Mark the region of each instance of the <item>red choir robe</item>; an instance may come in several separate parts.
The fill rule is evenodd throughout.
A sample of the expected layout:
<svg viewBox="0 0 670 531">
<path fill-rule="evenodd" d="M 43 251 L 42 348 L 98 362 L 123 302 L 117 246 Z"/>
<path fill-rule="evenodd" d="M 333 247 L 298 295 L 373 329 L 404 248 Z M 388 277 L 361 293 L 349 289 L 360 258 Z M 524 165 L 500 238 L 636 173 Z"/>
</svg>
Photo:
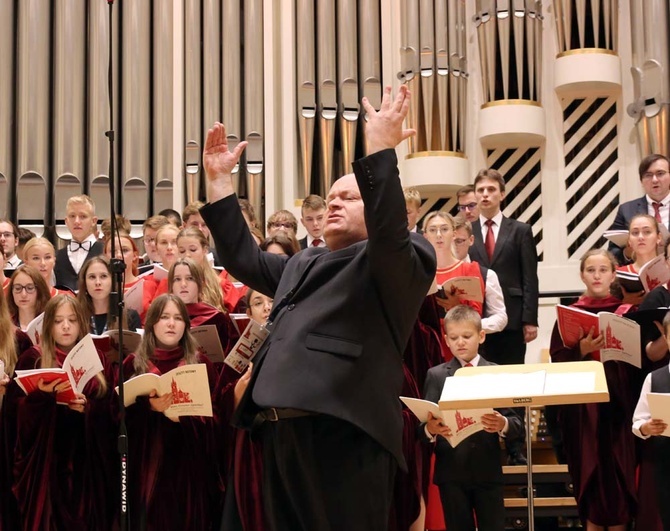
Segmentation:
<svg viewBox="0 0 670 531">
<path fill-rule="evenodd" d="M 635 438 L 631 431 L 634 406 L 636 401 L 631 392 L 631 375 L 636 369 L 625 363 L 612 361 L 603 364 L 610 394 L 610 402 L 559 406 L 557 420 L 562 434 L 567 462 L 572 478 L 580 517 L 583 523 L 588 520 L 598 525 L 606 526 L 626 523 L 634 517 L 636 509 L 635 464 Z M 564 347 L 556 325 L 552 334 L 550 351 L 553 362 L 578 361 L 582 359 L 578 346 L 574 348 Z M 616 312 L 621 304 L 620 300 L 613 297 L 599 299 L 583 296 L 572 306 L 594 313 L 602 311 Z M 593 359 L 588 355 L 583 359 Z"/>
<path fill-rule="evenodd" d="M 99 383 L 94 377 L 83 390 L 89 401 L 84 413 L 72 411 L 67 406 L 57 405 L 54 394 L 37 391 L 17 399 L 17 433 L 14 457 L 14 480 L 13 491 L 17 499 L 23 530 L 73 530 L 102 529 L 108 527 L 109 522 L 97 520 L 100 511 L 93 510 L 95 493 L 90 491 L 90 477 L 100 475 L 99 455 L 92 454 L 98 445 L 91 437 L 108 437 L 107 433 L 97 434 L 87 430 L 90 414 L 94 412 Z M 39 368 L 41 352 L 39 347 L 33 347 L 24 352 L 17 363 L 17 370 Z M 57 365 L 61 366 L 66 356 L 65 352 L 56 350 Z M 95 484 L 104 485 L 106 478 L 100 478 Z"/>
<path fill-rule="evenodd" d="M 214 325 L 216 326 L 224 353 L 227 355 L 238 340 L 240 335 L 235 325 L 229 315 L 206 303 L 199 302 L 186 305 L 192 327 L 207 325 Z"/>
<path fill-rule="evenodd" d="M 7 387 L 5 396 L 0 401 L 0 531 L 12 531 L 20 528 L 20 522 L 18 506 L 12 490 L 13 480 L 14 451 L 16 443 L 16 419 L 18 400 L 24 394 L 15 382 L 11 381 Z M 16 351 L 18 356 L 33 346 L 30 339 L 24 332 L 17 328 L 15 334 Z M 13 373 L 8 375 L 12 377 Z"/>
<path fill-rule="evenodd" d="M 215 437 L 214 418 L 183 416 L 176 422 L 151 409 L 148 396 L 143 396 L 125 410 L 129 437 L 129 498 L 132 529 L 169 529 L 202 530 L 217 528 L 223 497 L 224 484 L 219 474 L 218 460 L 225 458 L 218 453 Z M 183 364 L 183 350 L 178 347 L 170 350 L 156 349 L 150 361 L 149 372 L 163 374 Z M 133 354 L 124 359 L 124 378 L 134 377 Z M 215 383 L 216 373 L 208 359 L 203 356 L 197 362 L 207 364 L 210 387 Z"/>
<path fill-rule="evenodd" d="M 219 275 L 220 282 L 225 306 L 228 311 L 232 313 L 235 312 L 241 313 L 239 306 L 248 289 L 247 285 L 239 288 L 235 286 L 233 282 L 229 278 L 228 272 L 224 269 Z"/>
</svg>

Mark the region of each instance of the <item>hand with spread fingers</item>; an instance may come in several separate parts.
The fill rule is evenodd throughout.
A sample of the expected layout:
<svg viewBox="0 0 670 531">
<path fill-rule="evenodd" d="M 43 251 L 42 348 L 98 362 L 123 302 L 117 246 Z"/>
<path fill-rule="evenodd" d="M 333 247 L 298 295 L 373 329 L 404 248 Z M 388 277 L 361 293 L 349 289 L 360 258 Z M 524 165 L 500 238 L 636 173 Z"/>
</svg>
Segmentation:
<svg viewBox="0 0 670 531">
<path fill-rule="evenodd" d="M 229 149 L 225 126 L 217 121 L 208 131 L 203 152 L 203 165 L 207 179 L 207 194 L 209 201 L 216 201 L 235 193 L 231 175 L 248 143 L 244 141 L 239 143 L 232 151 Z"/>
<path fill-rule="evenodd" d="M 393 149 L 403 141 L 416 133 L 415 129 L 403 129 L 403 122 L 409 110 L 410 93 L 406 86 L 402 84 L 395 98 L 391 100 L 391 87 L 385 87 L 380 110 L 376 111 L 367 98 L 363 98 L 362 103 L 367 115 L 367 122 L 365 132 L 370 154 L 387 149 Z"/>
</svg>

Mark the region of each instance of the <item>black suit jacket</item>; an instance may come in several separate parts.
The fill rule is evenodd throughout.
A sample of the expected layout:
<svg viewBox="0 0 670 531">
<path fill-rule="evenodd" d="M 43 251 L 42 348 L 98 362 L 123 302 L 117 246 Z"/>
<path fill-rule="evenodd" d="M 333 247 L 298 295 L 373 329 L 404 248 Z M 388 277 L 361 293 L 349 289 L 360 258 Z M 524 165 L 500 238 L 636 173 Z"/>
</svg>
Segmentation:
<svg viewBox="0 0 670 531">
<path fill-rule="evenodd" d="M 303 250 L 307 248 L 307 236 L 305 236 L 305 237 L 299 240 L 300 249 Z"/>
<path fill-rule="evenodd" d="M 499 278 L 503 293 L 508 319 L 508 323 L 505 330 L 520 330 L 524 324 L 538 325 L 538 307 L 539 287 L 537 271 L 538 264 L 536 248 L 530 225 L 503 216 L 492 259 L 488 257 L 482 236 L 481 222 L 477 220 L 471 226 L 476 241 L 470 248 L 469 253 L 471 260 L 495 271 Z"/>
<path fill-rule="evenodd" d="M 628 230 L 632 219 L 637 214 L 648 214 L 648 206 L 646 196 L 620 204 L 610 230 Z M 607 249 L 614 254 L 620 264 L 631 263 L 624 257 L 623 248 L 619 247 L 612 242 L 610 242 Z M 664 220 L 666 224 L 669 220 Z"/>
<path fill-rule="evenodd" d="M 275 298 L 272 332 L 254 360 L 254 371 L 248 388 L 236 412 L 236 424 L 248 428 L 259 410 L 270 407 L 295 408 L 329 415 L 356 425 L 390 451 L 402 466 L 402 420 L 399 396 L 403 380 L 402 356 L 419 309 L 435 274 L 436 262 L 434 250 L 426 238 L 408 233 L 404 197 L 398 176 L 397 159 L 394 150 L 385 150 L 355 162 L 354 170 L 364 203 L 368 239 L 336 251 L 311 247 L 289 258 L 260 251 L 244 224 L 235 195 L 204 206 L 201 213 L 212 233 L 227 270 L 244 284 Z"/>
<path fill-rule="evenodd" d="M 78 288 L 78 275 L 74 270 L 67 253 L 67 246 L 58 250 L 56 254 L 56 262 L 54 268 L 54 273 L 56 277 L 56 285 L 66 287 L 75 292 Z M 85 262 L 95 256 L 102 254 L 104 250 L 104 246 L 102 242 L 96 241 L 91 247 L 86 257 Z"/>
<path fill-rule="evenodd" d="M 498 434 L 494 434 L 481 431 L 472 435 L 453 448 L 445 438 L 438 435 L 435 448 L 436 461 L 434 471 L 434 483 L 456 482 L 463 483 L 497 482 L 502 483 L 503 479 L 501 463 L 501 454 Z M 462 366 L 456 357 L 449 362 L 433 367 L 428 371 L 424 387 L 424 396 L 426 400 L 438 403 L 447 377 L 451 377 Z M 503 408 L 497 410 L 508 419 L 508 429 L 505 440 L 509 441 L 523 437 L 524 431 L 523 421 L 513 409 Z M 426 442 L 425 423 L 421 423 L 418 428 L 419 438 Z M 496 365 L 480 357 L 479 366 Z"/>
</svg>

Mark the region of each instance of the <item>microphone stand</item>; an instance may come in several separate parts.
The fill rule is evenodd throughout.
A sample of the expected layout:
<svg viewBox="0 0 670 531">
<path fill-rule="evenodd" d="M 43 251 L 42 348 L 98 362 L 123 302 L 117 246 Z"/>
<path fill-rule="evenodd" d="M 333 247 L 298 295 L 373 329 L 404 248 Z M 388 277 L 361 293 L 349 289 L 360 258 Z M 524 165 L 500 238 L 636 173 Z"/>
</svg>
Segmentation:
<svg viewBox="0 0 670 531">
<path fill-rule="evenodd" d="M 116 258 L 115 245 L 115 238 L 118 234 L 115 206 L 115 185 L 114 143 L 115 139 L 114 122 L 113 89 L 113 0 L 107 0 L 109 8 L 109 47 L 108 83 L 110 122 L 110 128 L 105 134 L 109 141 L 109 177 L 111 241 L 111 265 L 113 282 L 109 303 L 109 320 L 116 318 L 119 327 L 118 350 L 118 390 L 119 412 L 118 448 L 120 469 L 120 481 L 119 490 L 120 509 L 119 518 L 120 530 L 125 531 L 130 529 L 129 520 L 128 485 L 128 437 L 125 419 L 124 384 L 123 364 L 124 360 L 123 339 L 123 326 L 124 304 L 123 294 L 125 263 L 122 259 Z"/>
</svg>

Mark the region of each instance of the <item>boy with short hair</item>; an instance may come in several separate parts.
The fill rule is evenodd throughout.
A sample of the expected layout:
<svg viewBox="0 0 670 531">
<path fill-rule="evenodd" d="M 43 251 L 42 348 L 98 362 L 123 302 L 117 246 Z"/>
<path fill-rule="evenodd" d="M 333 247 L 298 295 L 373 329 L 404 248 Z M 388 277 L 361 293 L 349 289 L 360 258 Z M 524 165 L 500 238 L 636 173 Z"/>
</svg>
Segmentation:
<svg viewBox="0 0 670 531">
<path fill-rule="evenodd" d="M 301 208 L 301 222 L 307 232 L 307 236 L 299 241 L 301 250 L 310 247 L 326 247 L 325 241 L 323 237 L 323 230 L 325 225 L 326 209 L 327 208 L 325 200 L 320 196 L 312 194 L 306 197 L 303 201 Z"/>
<path fill-rule="evenodd" d="M 57 286 L 62 286 L 75 291 L 78 283 L 78 273 L 85 262 L 95 256 L 102 254 L 104 250 L 104 244 L 98 241 L 97 228 L 97 218 L 95 214 L 95 204 L 89 196 L 82 194 L 70 198 L 67 202 L 65 223 L 72 236 L 70 243 L 64 248 L 57 250 L 54 271 Z"/>
<path fill-rule="evenodd" d="M 522 438 L 524 430 L 522 419 L 511 409 L 505 408 L 480 417 L 485 430 L 473 434 L 453 449 L 445 437 L 451 436 L 450 429 L 438 419 L 429 414 L 429 420 L 419 426 L 419 437 L 425 441 L 434 442 L 436 459 L 433 481 L 439 488 L 447 529 L 451 531 L 475 531 L 474 513 L 479 531 L 505 531 L 505 517 L 503 493 L 503 479 L 499 436 L 509 441 Z M 493 365 L 479 355 L 478 350 L 486 337 L 481 325 L 481 318 L 475 310 L 465 305 L 460 305 L 451 309 L 445 317 L 446 341 L 455 357 L 451 361 L 432 368 L 428 371 L 424 391 L 425 399 L 437 403 L 440 398 L 445 381 L 463 366 L 476 366 Z"/>
<path fill-rule="evenodd" d="M 408 222 L 408 230 L 411 232 L 417 232 L 418 230 L 417 226 L 420 215 L 421 199 L 420 193 L 418 189 L 414 187 L 403 188 L 403 190 L 406 206 Z"/>
</svg>

